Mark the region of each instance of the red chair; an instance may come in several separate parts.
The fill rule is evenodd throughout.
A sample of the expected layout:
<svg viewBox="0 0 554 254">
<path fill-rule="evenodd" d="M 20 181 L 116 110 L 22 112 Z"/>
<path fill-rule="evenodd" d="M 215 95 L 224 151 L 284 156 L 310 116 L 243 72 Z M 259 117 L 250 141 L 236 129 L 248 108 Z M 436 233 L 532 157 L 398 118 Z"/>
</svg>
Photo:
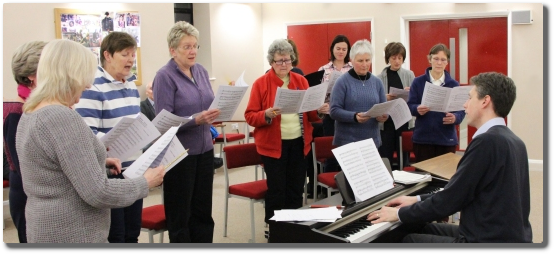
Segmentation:
<svg viewBox="0 0 554 254">
<path fill-rule="evenodd" d="M 154 243 L 153 238 L 154 234 L 160 234 L 160 243 L 163 243 L 164 232 L 167 231 L 166 225 L 165 208 L 163 202 L 163 185 L 159 187 L 162 189 L 161 195 L 162 199 L 162 204 L 155 205 L 143 208 L 142 212 L 141 225 L 141 231 L 148 232 L 149 238 L 149 243 Z"/>
<path fill-rule="evenodd" d="M 245 134 L 239 133 L 225 133 L 225 127 L 226 125 L 221 122 L 214 122 L 213 125 L 215 128 L 219 127 L 221 131 L 219 135 L 215 139 L 214 144 L 219 144 L 220 148 L 219 150 L 220 158 L 222 158 L 222 153 L 223 147 L 227 146 L 228 143 L 233 142 L 240 141 L 245 139 Z"/>
<path fill-rule="evenodd" d="M 405 156 L 399 156 L 399 169 L 402 169 L 408 171 L 414 171 L 412 170 L 407 170 L 405 169 L 407 165 L 411 162 L 415 162 L 416 159 L 413 150 L 413 144 L 412 139 L 413 131 L 404 131 L 399 138 L 400 148 L 400 149 L 403 154 L 405 153 L 409 153 L 408 163 L 403 161 L 404 157 Z"/>
<path fill-rule="evenodd" d="M 223 237 L 227 236 L 228 204 L 229 198 L 236 198 L 250 200 L 251 237 L 250 242 L 254 244 L 255 240 L 254 203 L 263 202 L 267 191 L 267 180 L 258 180 L 230 185 L 229 176 L 229 170 L 250 166 L 254 166 L 262 164 L 261 156 L 257 152 L 255 143 L 249 143 L 245 144 L 242 144 L 223 147 L 223 152 L 225 180 L 225 198 L 224 221 L 224 230 Z"/>
<path fill-rule="evenodd" d="M 338 190 L 334 177 L 339 172 L 335 172 L 319 173 L 318 168 L 318 164 L 322 172 L 324 171 L 324 163 L 326 159 L 330 158 L 334 158 L 334 154 L 330 151 L 336 147 L 332 144 L 334 136 L 327 136 L 325 137 L 317 137 L 313 139 L 312 146 L 313 161 L 314 173 L 313 196 L 315 202 L 317 199 L 317 185 L 327 188 L 328 196 L 329 198 L 332 192 L 338 192 Z"/>
</svg>

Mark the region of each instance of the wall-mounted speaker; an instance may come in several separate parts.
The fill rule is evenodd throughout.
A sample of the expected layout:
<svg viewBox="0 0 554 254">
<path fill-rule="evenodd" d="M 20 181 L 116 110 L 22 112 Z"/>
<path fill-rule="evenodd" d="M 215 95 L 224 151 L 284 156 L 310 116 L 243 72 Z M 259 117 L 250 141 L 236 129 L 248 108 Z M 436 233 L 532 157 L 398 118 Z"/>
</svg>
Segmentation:
<svg viewBox="0 0 554 254">
<path fill-rule="evenodd" d="M 532 24 L 533 18 L 532 20 L 531 11 L 529 10 L 525 10 L 521 11 L 512 11 L 512 24 Z"/>
</svg>

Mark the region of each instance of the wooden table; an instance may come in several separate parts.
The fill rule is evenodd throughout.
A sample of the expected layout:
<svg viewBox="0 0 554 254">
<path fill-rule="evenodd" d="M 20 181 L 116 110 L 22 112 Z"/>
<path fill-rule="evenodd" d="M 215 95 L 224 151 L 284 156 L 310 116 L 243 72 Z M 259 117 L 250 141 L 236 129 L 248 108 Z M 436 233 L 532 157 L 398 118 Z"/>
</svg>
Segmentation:
<svg viewBox="0 0 554 254">
<path fill-rule="evenodd" d="M 427 160 L 412 164 L 410 165 L 419 170 L 427 172 L 434 176 L 442 178 L 449 181 L 456 171 L 459 162 L 462 156 L 452 153 L 448 153 L 443 155 L 432 158 Z"/>
</svg>

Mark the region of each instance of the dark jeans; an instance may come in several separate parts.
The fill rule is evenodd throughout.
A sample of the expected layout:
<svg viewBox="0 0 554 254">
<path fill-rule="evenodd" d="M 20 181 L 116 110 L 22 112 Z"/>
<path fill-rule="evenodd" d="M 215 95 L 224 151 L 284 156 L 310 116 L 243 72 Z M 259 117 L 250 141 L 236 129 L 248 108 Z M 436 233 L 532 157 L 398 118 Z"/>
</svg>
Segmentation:
<svg viewBox="0 0 554 254">
<path fill-rule="evenodd" d="M 282 151 L 280 159 L 265 156 L 261 156 L 264 166 L 264 170 L 267 176 L 267 183 L 268 189 L 265 198 L 265 222 L 268 223 L 273 216 L 275 210 L 288 209 L 296 209 L 302 207 L 303 195 L 303 187 L 305 179 L 306 169 L 306 161 L 303 152 L 304 143 L 302 137 L 291 140 L 282 140 Z"/>
<path fill-rule="evenodd" d="M 380 132 L 382 143 L 381 147 L 379 147 L 379 152 L 383 157 L 388 158 L 392 167 L 393 159 L 393 155 L 396 150 L 397 155 L 403 154 L 403 161 L 405 166 L 408 161 L 408 153 L 401 153 L 400 149 L 400 145 L 399 138 L 402 132 L 408 130 L 408 122 L 396 130 L 393 122 L 390 116 L 384 123 L 384 130 L 381 130 Z M 398 162 L 400 161 L 400 157 L 398 157 Z"/>
<path fill-rule="evenodd" d="M 212 204 L 214 165 L 213 149 L 202 154 L 196 155 L 188 155 L 165 175 L 163 184 L 166 221 L 166 225 L 171 243 L 213 243 L 214 222 L 212 215 Z"/>
<path fill-rule="evenodd" d="M 465 238 L 459 234 L 458 225 L 455 225 L 443 223 L 430 223 L 423 228 L 419 234 L 409 234 L 403 238 L 403 243 L 462 243 L 466 242 Z"/>
<path fill-rule="evenodd" d="M 138 237 L 140 234 L 142 213 L 143 203 L 143 199 L 139 199 L 129 206 L 124 208 L 117 208 L 111 209 L 111 220 L 109 233 L 108 238 L 109 243 L 138 243 Z M 109 179 L 124 179 L 123 174 L 108 176 Z"/>
<path fill-rule="evenodd" d="M 326 115 L 323 119 L 323 128 L 324 136 L 334 136 L 335 131 L 334 128 L 335 121 L 330 115 Z M 330 158 L 325 161 L 324 166 L 323 172 L 336 172 L 341 171 L 338 161 L 334 158 Z"/>
<path fill-rule="evenodd" d="M 25 209 L 27 197 L 23 189 L 22 179 L 20 173 L 12 170 L 10 170 L 9 175 L 10 190 L 9 191 L 9 203 L 10 213 L 16 229 L 20 243 L 27 243 L 26 232 L 26 226 Z"/>
</svg>

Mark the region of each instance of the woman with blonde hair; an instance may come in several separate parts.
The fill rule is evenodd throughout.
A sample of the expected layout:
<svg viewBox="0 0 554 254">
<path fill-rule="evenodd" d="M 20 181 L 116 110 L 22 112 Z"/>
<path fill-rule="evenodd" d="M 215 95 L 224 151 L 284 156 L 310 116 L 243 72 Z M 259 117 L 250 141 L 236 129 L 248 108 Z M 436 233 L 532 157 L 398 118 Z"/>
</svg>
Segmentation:
<svg viewBox="0 0 554 254">
<path fill-rule="evenodd" d="M 80 115 L 70 108 L 80 99 L 81 93 L 93 83 L 96 67 L 96 58 L 89 50 L 78 43 L 68 40 L 54 40 L 47 44 L 42 52 L 37 71 L 37 87 L 24 105 L 23 112 L 17 131 L 16 149 L 20 157 L 20 167 L 25 191 L 28 197 L 26 212 L 28 242 L 43 243 L 87 242 L 107 242 L 110 219 L 110 208 L 128 206 L 138 199 L 146 197 L 150 188 L 160 185 L 164 175 L 163 166 L 147 170 L 143 177 L 132 179 L 107 179 L 107 167 L 114 167 L 116 172 L 121 170 L 121 164 L 118 159 L 106 158 L 106 149 L 85 124 Z"/>
</svg>

